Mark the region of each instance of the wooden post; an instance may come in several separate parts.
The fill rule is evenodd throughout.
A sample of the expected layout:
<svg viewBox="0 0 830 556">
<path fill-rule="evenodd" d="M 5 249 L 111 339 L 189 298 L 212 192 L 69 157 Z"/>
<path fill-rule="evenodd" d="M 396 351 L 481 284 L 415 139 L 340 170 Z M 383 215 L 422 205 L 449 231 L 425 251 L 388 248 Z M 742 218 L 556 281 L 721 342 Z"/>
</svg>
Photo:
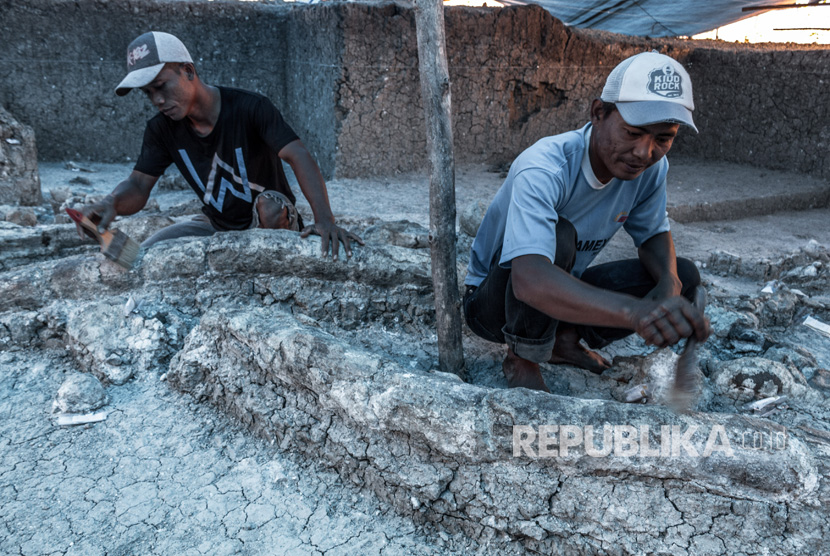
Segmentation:
<svg viewBox="0 0 830 556">
<path fill-rule="evenodd" d="M 457 275 L 456 240 L 456 219 L 453 142 L 452 134 L 450 85 L 447 60 L 443 0 L 415 0 L 415 10 L 421 87 L 427 131 L 427 143 L 430 165 L 430 234 L 432 277 L 434 290 L 440 370 L 464 376 L 464 365 L 461 332 L 461 317 Z"/>
</svg>

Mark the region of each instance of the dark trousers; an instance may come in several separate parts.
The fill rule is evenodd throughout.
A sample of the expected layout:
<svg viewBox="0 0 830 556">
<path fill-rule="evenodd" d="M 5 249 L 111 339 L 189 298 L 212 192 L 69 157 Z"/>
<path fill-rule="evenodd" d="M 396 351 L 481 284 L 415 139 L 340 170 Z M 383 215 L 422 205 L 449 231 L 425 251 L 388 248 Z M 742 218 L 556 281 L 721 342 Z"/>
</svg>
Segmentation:
<svg viewBox="0 0 830 556">
<path fill-rule="evenodd" d="M 513 293 L 511 269 L 499 267 L 500 252 L 495 256 L 486 279 L 477 287 L 468 286 L 463 302 L 466 321 L 471 330 L 477 335 L 492 342 L 505 343 L 521 358 L 540 363 L 549 361 L 553 349 L 558 321 L 518 300 Z M 619 292 L 642 298 L 657 284 L 638 259 L 627 259 L 589 267 L 581 276 L 582 281 L 603 289 Z M 570 221 L 560 218 L 556 230 L 557 239 L 555 265 L 568 272 L 573 268 L 576 254 L 576 232 Z M 631 334 L 634 330 L 583 325 L 574 325 L 580 337 L 593 349 L 598 349 Z M 690 298 L 694 287 L 700 283 L 700 276 L 695 264 L 685 258 L 677 258 L 678 275 L 682 283 L 681 295 Z"/>
</svg>

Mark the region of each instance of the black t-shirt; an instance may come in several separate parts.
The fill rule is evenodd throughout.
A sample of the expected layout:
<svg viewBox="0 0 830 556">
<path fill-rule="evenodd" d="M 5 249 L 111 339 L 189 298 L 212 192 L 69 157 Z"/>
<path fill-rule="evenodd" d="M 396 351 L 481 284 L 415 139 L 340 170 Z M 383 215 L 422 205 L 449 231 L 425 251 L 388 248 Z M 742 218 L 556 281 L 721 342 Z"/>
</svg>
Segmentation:
<svg viewBox="0 0 830 556">
<path fill-rule="evenodd" d="M 295 204 L 295 198 L 289 186 L 277 153 L 285 146 L 298 138 L 273 104 L 263 95 L 232 88 L 218 87 L 221 95 L 221 109 L 215 128 L 205 137 L 199 137 L 184 120 L 174 121 L 160 113 L 147 122 L 140 156 L 134 170 L 153 176 L 161 176 L 171 163 L 175 163 L 183 176 L 204 203 L 203 211 L 218 229 L 227 230 L 245 229 L 251 225 L 252 203 L 262 190 L 274 190 L 284 194 Z"/>
</svg>

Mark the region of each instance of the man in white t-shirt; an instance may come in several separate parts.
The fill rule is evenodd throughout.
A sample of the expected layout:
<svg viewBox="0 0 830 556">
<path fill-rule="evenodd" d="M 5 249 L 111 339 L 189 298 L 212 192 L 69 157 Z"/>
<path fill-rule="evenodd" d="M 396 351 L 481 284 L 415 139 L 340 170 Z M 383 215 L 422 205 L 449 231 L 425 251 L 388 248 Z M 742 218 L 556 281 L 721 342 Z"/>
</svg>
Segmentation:
<svg viewBox="0 0 830 556">
<path fill-rule="evenodd" d="M 508 350 L 503 367 L 509 386 L 548 391 L 538 367 L 543 362 L 572 364 L 600 374 L 611 364 L 581 342 L 596 350 L 635 331 L 651 345 L 668 346 L 692 335 L 702 342 L 711 332 L 707 318 L 688 301 L 701 279 L 693 262 L 676 257 L 666 210 L 666 177 L 669 165 L 665 158 L 682 124 L 694 129 L 692 87 L 688 73 L 676 60 L 655 52 L 646 52 L 624 60 L 610 73 L 600 98 L 591 102 L 590 123 L 581 129 L 540 140 L 515 159 L 507 178 L 487 211 L 472 246 L 464 300 L 465 317 L 472 331 L 487 340 L 507 344 Z M 587 267 L 621 226 L 630 234 L 638 250 L 638 258 Z"/>
</svg>

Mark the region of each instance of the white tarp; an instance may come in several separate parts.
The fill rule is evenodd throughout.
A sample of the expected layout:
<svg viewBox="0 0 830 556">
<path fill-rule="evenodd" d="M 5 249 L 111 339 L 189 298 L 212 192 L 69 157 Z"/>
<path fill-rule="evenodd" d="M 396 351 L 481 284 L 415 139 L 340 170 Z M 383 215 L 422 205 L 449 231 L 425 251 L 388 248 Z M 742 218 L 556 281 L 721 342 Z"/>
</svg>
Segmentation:
<svg viewBox="0 0 830 556">
<path fill-rule="evenodd" d="M 741 11 L 745 7 L 764 7 L 795 4 L 796 0 L 527 0 L 543 7 L 566 24 L 578 27 L 598 29 L 631 35 L 658 37 L 690 36 L 705 32 L 762 13 L 766 10 Z"/>
</svg>

